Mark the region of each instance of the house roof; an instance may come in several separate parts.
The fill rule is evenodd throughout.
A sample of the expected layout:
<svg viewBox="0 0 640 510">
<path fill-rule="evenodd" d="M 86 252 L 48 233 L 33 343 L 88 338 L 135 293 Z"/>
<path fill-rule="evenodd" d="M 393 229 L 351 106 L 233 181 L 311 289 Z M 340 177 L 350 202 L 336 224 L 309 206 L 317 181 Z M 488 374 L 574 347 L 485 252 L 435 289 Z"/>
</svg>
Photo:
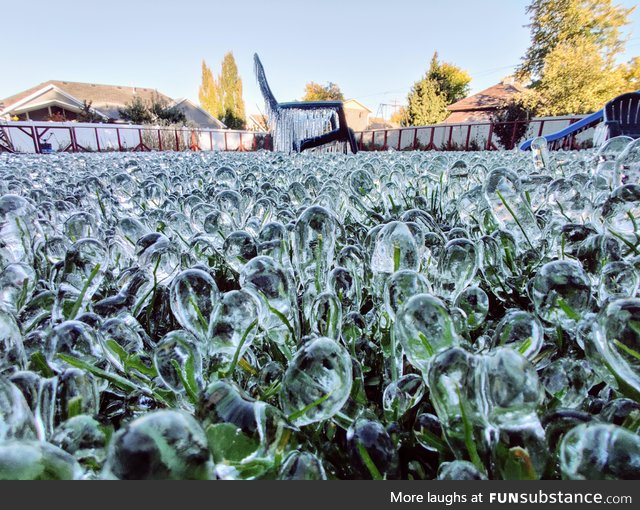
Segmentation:
<svg viewBox="0 0 640 510">
<path fill-rule="evenodd" d="M 185 98 L 179 98 L 172 102 L 170 106 L 176 107 L 187 115 L 188 119 L 190 116 L 190 110 L 199 112 L 205 123 L 219 129 L 226 128 L 225 124 L 189 98 L 183 97 Z"/>
<path fill-rule="evenodd" d="M 119 119 L 119 109 L 132 102 L 136 97 L 145 102 L 150 102 L 155 98 L 165 102 L 170 106 L 175 106 L 184 112 L 188 119 L 199 125 L 223 129 L 225 125 L 188 98 L 173 99 L 152 88 L 146 88 L 50 80 L 0 101 L 5 106 L 1 110 L 4 114 L 23 109 L 32 110 L 34 106 L 59 102 L 61 98 L 65 101 L 64 107 L 73 110 L 78 110 L 82 108 L 84 100 L 90 101 L 92 109 L 106 118 Z"/>
<path fill-rule="evenodd" d="M 473 123 L 490 122 L 491 120 L 492 110 L 473 110 L 471 111 L 462 111 L 452 112 L 441 124 L 452 124 Z"/>
<path fill-rule="evenodd" d="M 149 101 L 155 96 L 165 100 L 169 103 L 173 102 L 171 98 L 159 92 L 155 89 L 123 86 L 75 82 L 54 80 L 50 80 L 2 100 L 6 108 L 10 108 L 12 104 L 16 103 L 23 99 L 52 84 L 67 94 L 82 101 L 92 101 L 92 106 L 99 109 L 104 106 L 111 105 L 122 106 L 132 101 L 135 97 L 139 97 L 144 101 Z"/>
<path fill-rule="evenodd" d="M 219 129 L 227 128 L 225 124 L 216 118 L 189 98 L 179 98 L 170 104 L 170 106 L 174 107 L 183 112 L 188 120 L 202 127 L 209 127 Z"/>
<path fill-rule="evenodd" d="M 505 79 L 499 83 L 480 92 L 459 101 L 448 106 L 447 109 L 452 112 L 472 111 L 483 110 L 492 110 L 498 108 L 503 102 L 508 100 L 517 93 L 523 92 L 526 88 L 520 84 L 510 79 Z"/>
<path fill-rule="evenodd" d="M 252 114 L 248 115 L 247 120 L 251 121 L 259 125 L 262 124 L 266 124 L 268 120 L 267 116 L 262 114 Z"/>
<path fill-rule="evenodd" d="M 349 108 L 350 104 L 356 107 L 357 108 L 365 110 L 369 112 L 370 113 L 372 113 L 372 110 L 371 110 L 356 99 L 348 99 L 343 102 L 345 108 Z"/>
</svg>

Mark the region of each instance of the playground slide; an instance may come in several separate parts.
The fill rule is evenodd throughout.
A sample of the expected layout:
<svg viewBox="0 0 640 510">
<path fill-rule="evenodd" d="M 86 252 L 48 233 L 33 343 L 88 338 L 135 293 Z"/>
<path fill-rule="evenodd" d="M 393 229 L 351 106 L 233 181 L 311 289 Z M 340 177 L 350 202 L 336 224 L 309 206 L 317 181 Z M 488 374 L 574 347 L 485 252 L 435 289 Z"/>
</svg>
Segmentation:
<svg viewBox="0 0 640 510">
<path fill-rule="evenodd" d="M 578 121 L 555 133 L 549 134 L 544 136 L 548 143 L 557 142 L 571 136 L 574 136 L 579 133 L 595 126 L 603 120 L 603 110 L 600 110 Z M 529 139 L 520 145 L 520 150 L 529 150 L 533 139 Z"/>
</svg>

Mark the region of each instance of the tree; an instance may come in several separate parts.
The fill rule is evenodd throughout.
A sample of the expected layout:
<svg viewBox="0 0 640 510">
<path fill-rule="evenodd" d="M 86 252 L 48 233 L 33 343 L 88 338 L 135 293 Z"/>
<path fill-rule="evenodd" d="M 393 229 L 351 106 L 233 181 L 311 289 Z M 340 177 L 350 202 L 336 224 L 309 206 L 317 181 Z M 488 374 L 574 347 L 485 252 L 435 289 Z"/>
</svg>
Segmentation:
<svg viewBox="0 0 640 510">
<path fill-rule="evenodd" d="M 626 85 L 627 91 L 635 91 L 640 90 L 640 57 L 635 57 L 625 66 L 624 71 L 624 78 Z"/>
<path fill-rule="evenodd" d="M 515 96 L 509 101 L 503 103 L 491 116 L 491 122 L 494 133 L 504 148 L 510 151 L 523 138 L 527 131 L 531 119 L 536 113 L 536 100 L 532 96 L 530 92 L 524 92 Z"/>
<path fill-rule="evenodd" d="M 153 95 L 149 109 L 152 116 L 153 116 L 156 123 L 171 125 L 180 124 L 184 125 L 187 121 L 185 113 L 175 106 L 169 106 L 166 100 L 162 98 L 159 95 L 155 94 Z"/>
<path fill-rule="evenodd" d="M 438 53 L 434 52 L 426 78 L 434 80 L 437 84 L 439 91 L 446 97 L 447 105 L 458 101 L 467 96 L 469 92 L 471 77 L 467 72 L 456 66 L 450 63 L 438 61 Z"/>
<path fill-rule="evenodd" d="M 201 106 L 212 115 L 220 120 L 228 127 L 232 129 L 243 129 L 246 124 L 245 107 L 242 97 L 243 87 L 232 52 L 228 52 L 224 57 L 221 66 L 221 74 L 215 79 L 211 70 L 203 59 L 202 66 L 202 79 L 199 91 L 199 98 Z"/>
<path fill-rule="evenodd" d="M 528 78 L 537 79 L 541 76 L 547 56 L 560 44 L 572 43 L 577 40 L 592 42 L 597 51 L 607 62 L 612 62 L 624 47 L 624 41 L 621 36 L 620 28 L 629 23 L 629 16 L 635 8 L 626 8 L 612 4 L 614 0 L 532 0 L 525 10 L 530 16 L 531 43 L 517 71 L 518 78 L 522 80 Z M 579 58 L 584 55 L 575 54 L 574 58 Z"/>
<path fill-rule="evenodd" d="M 242 82 L 238 74 L 238 70 L 232 52 L 228 52 L 224 57 L 220 76 L 218 80 L 222 107 L 222 115 L 221 119 L 229 129 L 243 129 L 246 124 L 246 120 L 244 102 L 242 98 Z"/>
<path fill-rule="evenodd" d="M 123 108 L 119 108 L 118 111 L 121 119 L 136 124 L 149 124 L 153 123 L 153 116 L 148 107 L 140 97 L 136 95 L 131 102 L 126 104 Z"/>
<path fill-rule="evenodd" d="M 126 104 L 124 108 L 119 108 L 119 113 L 121 118 L 134 124 L 161 124 L 165 125 L 178 124 L 186 124 L 187 119 L 184 113 L 175 106 L 169 106 L 166 100 L 155 93 L 149 102 L 145 103 L 138 95 L 131 102 Z"/>
<path fill-rule="evenodd" d="M 305 85 L 305 94 L 302 99 L 304 101 L 318 101 L 331 100 L 344 101 L 344 96 L 337 84 L 330 82 L 325 86 L 323 86 L 314 82 L 310 82 Z"/>
<path fill-rule="evenodd" d="M 88 101 L 84 99 L 82 108 L 77 114 L 77 121 L 87 123 L 97 123 L 103 121 L 103 117 L 95 111 L 92 107 L 92 101 Z"/>
<path fill-rule="evenodd" d="M 434 80 L 424 79 L 415 83 L 408 97 L 407 115 L 408 119 L 408 125 L 427 125 L 439 123 L 447 117 L 446 103 L 446 96 L 440 92 L 437 84 Z"/>
<path fill-rule="evenodd" d="M 450 104 L 466 96 L 468 92 L 471 78 L 467 72 L 452 64 L 439 62 L 437 51 L 432 58 L 430 67 L 424 78 L 414 84 L 408 96 L 407 119 L 408 125 L 422 125 L 438 123 L 444 120 L 449 114 L 446 107 Z"/>
<path fill-rule="evenodd" d="M 603 107 L 605 103 L 626 90 L 627 86 L 624 74 L 625 66 L 616 66 L 598 52 L 597 43 L 588 37 L 560 43 L 546 56 L 540 78 L 535 87 L 539 102 L 538 113 L 544 116 L 591 113 Z"/>
<path fill-rule="evenodd" d="M 409 118 L 408 111 L 407 107 L 402 106 L 391 115 L 390 120 L 391 123 L 396 124 L 402 127 L 409 126 Z"/>
<path fill-rule="evenodd" d="M 202 75 L 201 84 L 199 90 L 199 100 L 202 108 L 213 116 L 219 118 L 222 114 L 220 92 L 218 84 L 211 70 L 203 59 L 202 64 Z"/>
</svg>

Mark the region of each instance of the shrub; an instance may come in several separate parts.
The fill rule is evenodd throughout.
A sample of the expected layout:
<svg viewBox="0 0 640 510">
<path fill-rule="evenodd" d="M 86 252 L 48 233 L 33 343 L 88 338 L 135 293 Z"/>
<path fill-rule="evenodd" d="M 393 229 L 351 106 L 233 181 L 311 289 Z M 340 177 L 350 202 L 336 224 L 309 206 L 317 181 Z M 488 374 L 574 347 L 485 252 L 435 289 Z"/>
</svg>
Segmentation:
<svg viewBox="0 0 640 510">
<path fill-rule="evenodd" d="M 491 121 L 494 133 L 503 147 L 508 150 L 513 149 L 526 133 L 531 119 L 535 111 L 535 106 L 531 100 L 525 95 L 520 95 L 509 101 L 504 103 L 491 117 Z"/>
</svg>

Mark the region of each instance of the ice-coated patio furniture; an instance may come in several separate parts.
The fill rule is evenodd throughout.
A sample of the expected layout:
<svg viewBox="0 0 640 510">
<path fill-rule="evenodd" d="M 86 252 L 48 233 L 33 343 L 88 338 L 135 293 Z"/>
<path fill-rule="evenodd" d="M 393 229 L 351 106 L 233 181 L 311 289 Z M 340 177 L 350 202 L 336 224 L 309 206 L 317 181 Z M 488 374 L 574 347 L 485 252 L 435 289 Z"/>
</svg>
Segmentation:
<svg viewBox="0 0 640 510">
<path fill-rule="evenodd" d="M 640 92 L 631 92 L 619 96 L 608 102 L 604 108 L 604 121 L 608 129 L 609 138 L 617 136 L 628 136 L 634 139 L 640 138 Z"/>
<path fill-rule="evenodd" d="M 254 54 L 254 60 L 256 77 L 266 105 L 266 113 L 272 134 L 274 151 L 290 152 L 299 152 L 334 142 L 344 142 L 353 153 L 358 152 L 354 132 L 348 127 L 342 101 L 285 102 L 280 104 L 275 98 L 267 81 L 263 66 L 257 54 Z"/>
</svg>

